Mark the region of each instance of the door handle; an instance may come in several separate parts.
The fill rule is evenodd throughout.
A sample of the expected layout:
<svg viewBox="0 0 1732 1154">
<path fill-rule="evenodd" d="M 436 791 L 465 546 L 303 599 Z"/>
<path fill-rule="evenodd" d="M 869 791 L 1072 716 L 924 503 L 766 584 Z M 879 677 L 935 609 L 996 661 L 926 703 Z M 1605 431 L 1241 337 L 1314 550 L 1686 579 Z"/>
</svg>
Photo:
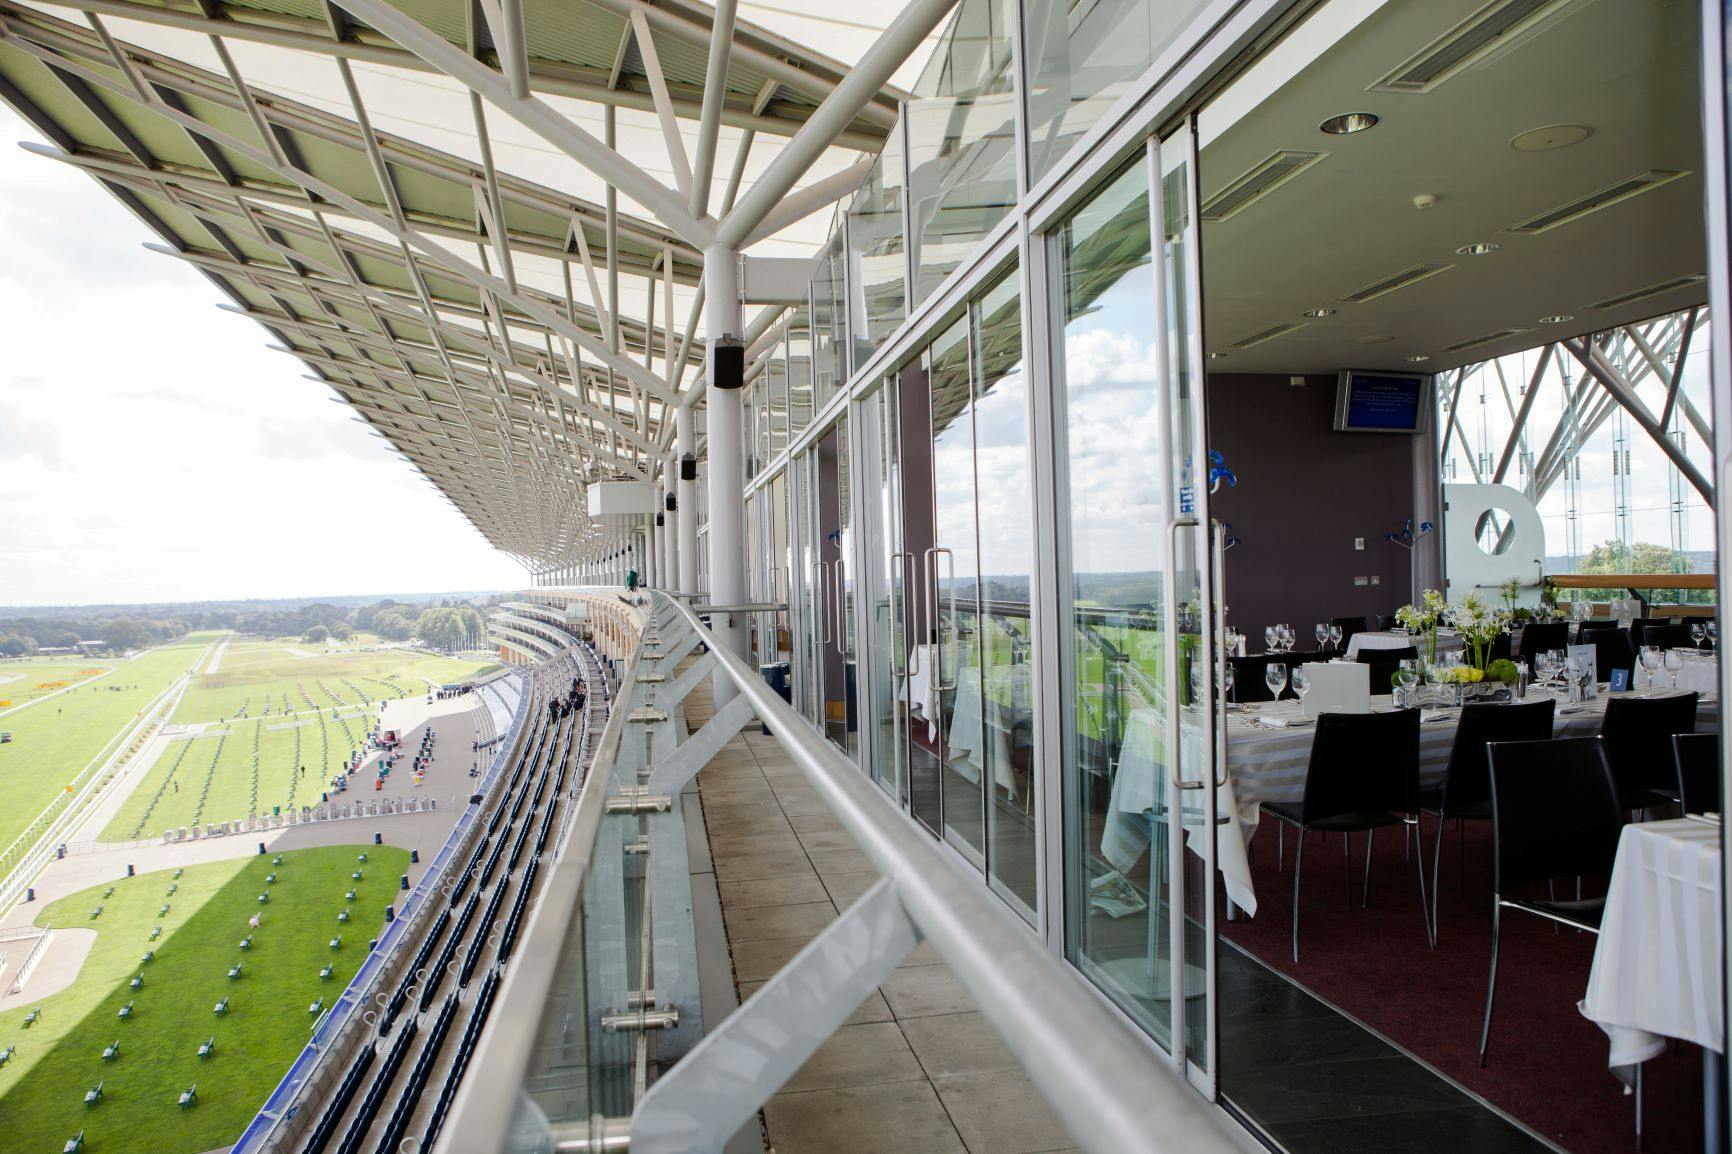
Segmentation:
<svg viewBox="0 0 1732 1154">
<path fill-rule="evenodd" d="M 830 640 L 828 627 L 829 623 L 824 601 L 828 594 L 826 583 L 827 563 L 821 560 L 814 562 L 814 625 L 818 635 L 817 640 L 820 647 L 829 644 Z"/>
<path fill-rule="evenodd" d="M 942 555 L 949 559 L 949 589 L 948 593 L 950 632 L 949 640 L 945 636 L 941 618 L 938 634 L 939 653 L 935 671 L 938 682 L 937 688 L 941 690 L 956 689 L 955 679 L 958 654 L 954 652 L 960 633 L 960 624 L 957 614 L 957 606 L 954 555 L 949 548 L 935 546 L 932 550 L 935 587 L 937 590 L 937 556 Z M 944 652 L 947 646 L 952 649 L 948 680 L 945 674 Z"/>
<path fill-rule="evenodd" d="M 1218 736 L 1214 744 L 1218 775 L 1214 778 L 1216 789 L 1226 786 L 1227 767 L 1224 708 L 1225 671 L 1227 663 L 1224 614 L 1217 611 L 1213 613 L 1215 618 L 1208 632 L 1215 649 L 1215 680 L 1208 692 L 1223 704 L 1223 709 L 1209 711 Z M 1224 602 L 1224 574 L 1226 527 L 1219 519 L 1211 519 L 1212 559 L 1212 610 L 1219 610 Z"/>
<path fill-rule="evenodd" d="M 844 596 L 845 584 L 844 559 L 838 558 L 833 564 L 833 580 L 835 588 L 835 597 L 834 606 L 836 631 L 835 635 L 838 649 L 845 659 L 849 652 L 847 628 L 847 617 Z"/>
<path fill-rule="evenodd" d="M 903 624 L 907 658 L 907 675 L 911 677 L 919 673 L 922 667 L 920 660 L 922 648 L 916 641 L 910 613 L 911 598 L 918 573 L 918 568 L 914 554 L 910 551 L 901 554 L 906 563 L 906 569 L 899 571 L 898 576 L 905 576 L 903 603 Z"/>
<path fill-rule="evenodd" d="M 1202 789 L 1207 780 L 1188 781 L 1181 772 L 1180 761 L 1181 739 L 1179 705 L 1181 689 L 1178 637 L 1177 542 L 1180 529 L 1195 529 L 1199 523 L 1195 517 L 1176 517 L 1169 520 L 1167 530 L 1168 557 L 1163 579 L 1167 618 L 1161 623 L 1164 631 L 1165 677 L 1165 750 L 1168 769 L 1177 787 L 1182 790 Z"/>
<path fill-rule="evenodd" d="M 898 595 L 902 574 L 902 559 L 908 556 L 904 551 L 896 551 L 889 555 L 889 583 L 890 648 L 889 663 L 893 677 L 906 677 L 910 672 L 905 661 L 903 668 L 897 669 L 897 658 L 900 645 L 898 629 L 904 638 L 907 632 L 903 604 L 904 598 Z"/>
</svg>

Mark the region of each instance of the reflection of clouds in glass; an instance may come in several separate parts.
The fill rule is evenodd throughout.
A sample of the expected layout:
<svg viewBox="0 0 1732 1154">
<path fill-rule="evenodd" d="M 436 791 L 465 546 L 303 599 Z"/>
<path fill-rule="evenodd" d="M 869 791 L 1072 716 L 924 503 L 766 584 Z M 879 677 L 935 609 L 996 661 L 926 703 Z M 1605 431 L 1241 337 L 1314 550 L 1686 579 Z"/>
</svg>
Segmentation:
<svg viewBox="0 0 1732 1154">
<path fill-rule="evenodd" d="M 1158 568 L 1164 512 L 1161 485 L 1161 432 L 1156 398 L 1158 359 L 1153 341 L 1139 334 L 1096 329 L 1067 333 L 1065 371 L 1068 402 L 1071 519 L 1073 566 L 1075 573 L 1148 571 Z"/>
</svg>

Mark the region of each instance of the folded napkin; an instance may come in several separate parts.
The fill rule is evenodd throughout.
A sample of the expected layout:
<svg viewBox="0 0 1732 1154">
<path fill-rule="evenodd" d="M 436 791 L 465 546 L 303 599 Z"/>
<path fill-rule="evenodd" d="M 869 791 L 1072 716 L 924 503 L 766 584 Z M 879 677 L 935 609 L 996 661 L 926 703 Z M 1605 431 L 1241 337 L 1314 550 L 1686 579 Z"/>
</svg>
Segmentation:
<svg viewBox="0 0 1732 1154">
<path fill-rule="evenodd" d="M 1301 716 L 1273 715 L 1265 715 L 1257 719 L 1262 725 L 1273 728 L 1296 728 L 1309 726 L 1314 723 L 1314 719 Z"/>
</svg>

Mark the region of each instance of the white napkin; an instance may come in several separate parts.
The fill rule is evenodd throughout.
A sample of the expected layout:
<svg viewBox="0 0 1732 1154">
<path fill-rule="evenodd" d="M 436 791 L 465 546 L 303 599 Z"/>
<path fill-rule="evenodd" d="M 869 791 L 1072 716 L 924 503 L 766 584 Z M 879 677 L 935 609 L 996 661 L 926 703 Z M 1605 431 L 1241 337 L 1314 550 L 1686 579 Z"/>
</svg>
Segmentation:
<svg viewBox="0 0 1732 1154">
<path fill-rule="evenodd" d="M 1257 718 L 1262 725 L 1273 728 L 1296 728 L 1305 727 L 1313 724 L 1313 719 L 1300 716 L 1266 715 Z"/>
</svg>

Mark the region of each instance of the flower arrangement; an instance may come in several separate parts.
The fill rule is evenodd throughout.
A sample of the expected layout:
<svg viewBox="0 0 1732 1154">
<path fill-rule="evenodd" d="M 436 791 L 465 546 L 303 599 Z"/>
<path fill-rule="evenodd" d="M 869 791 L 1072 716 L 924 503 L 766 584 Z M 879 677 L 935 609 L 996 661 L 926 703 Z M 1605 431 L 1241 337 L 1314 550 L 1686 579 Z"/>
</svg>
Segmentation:
<svg viewBox="0 0 1732 1154">
<path fill-rule="evenodd" d="M 1485 675 L 1486 680 L 1504 684 L 1513 684 L 1517 682 L 1519 677 L 1519 668 L 1511 659 L 1498 659 L 1491 662 L 1487 668 Z"/>
<path fill-rule="evenodd" d="M 1396 614 L 1396 621 L 1411 635 L 1422 642 L 1424 659 L 1428 665 L 1436 662 L 1436 631 L 1449 609 L 1446 599 L 1437 590 L 1427 589 L 1417 605 L 1411 604 L 1401 607 Z"/>
<path fill-rule="evenodd" d="M 1506 610 L 1490 606 L 1475 593 L 1469 593 L 1462 601 L 1449 609 L 1449 621 L 1462 637 L 1472 668 L 1484 671 L 1490 658 L 1491 646 L 1499 634 L 1507 630 L 1511 621 L 1511 614 Z"/>
<path fill-rule="evenodd" d="M 1503 582 L 1499 587 L 1499 594 L 1504 604 L 1504 609 L 1513 616 L 1517 609 L 1517 601 L 1521 588 L 1521 581 L 1515 577 L 1511 577 Z"/>
</svg>

